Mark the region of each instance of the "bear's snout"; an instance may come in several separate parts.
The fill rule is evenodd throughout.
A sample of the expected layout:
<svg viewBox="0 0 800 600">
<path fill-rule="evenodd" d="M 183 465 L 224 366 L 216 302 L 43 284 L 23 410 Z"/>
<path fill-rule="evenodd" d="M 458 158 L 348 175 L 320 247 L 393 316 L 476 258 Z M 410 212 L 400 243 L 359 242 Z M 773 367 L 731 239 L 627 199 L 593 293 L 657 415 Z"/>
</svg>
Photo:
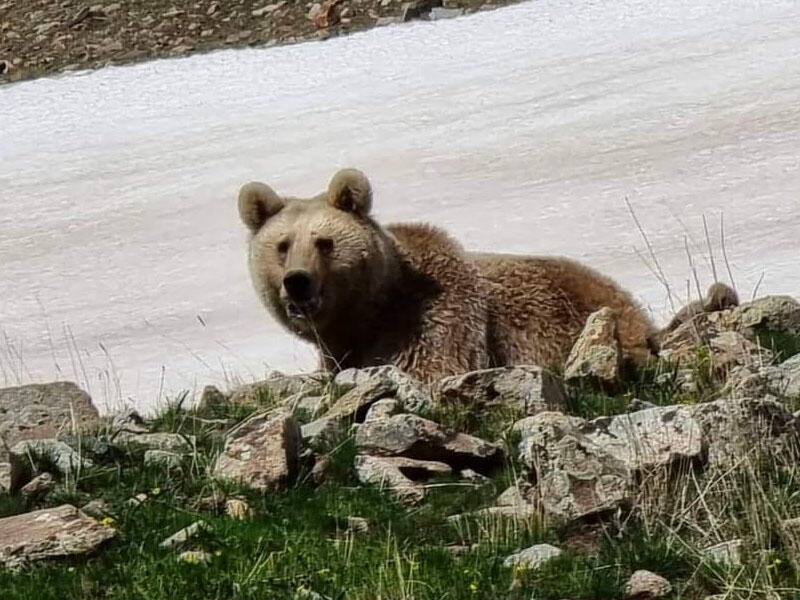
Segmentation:
<svg viewBox="0 0 800 600">
<path fill-rule="evenodd" d="M 316 312 L 319 307 L 319 297 L 314 285 L 314 281 L 310 273 L 304 270 L 295 269 L 288 272 L 283 279 L 283 287 L 289 300 L 286 308 L 289 315 L 296 317 L 306 317 L 311 316 Z"/>
</svg>

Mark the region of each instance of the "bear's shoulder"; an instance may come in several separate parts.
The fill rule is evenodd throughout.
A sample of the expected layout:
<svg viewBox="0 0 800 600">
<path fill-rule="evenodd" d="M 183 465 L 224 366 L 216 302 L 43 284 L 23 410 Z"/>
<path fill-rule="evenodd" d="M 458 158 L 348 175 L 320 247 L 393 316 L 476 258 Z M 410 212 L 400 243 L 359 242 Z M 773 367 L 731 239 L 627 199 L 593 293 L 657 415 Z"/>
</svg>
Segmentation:
<svg viewBox="0 0 800 600">
<path fill-rule="evenodd" d="M 478 269 L 459 243 L 442 229 L 425 223 L 388 224 L 385 229 L 393 239 L 396 245 L 402 262 L 413 271 L 435 281 L 439 286 L 453 290 L 480 292 L 482 279 Z"/>
</svg>

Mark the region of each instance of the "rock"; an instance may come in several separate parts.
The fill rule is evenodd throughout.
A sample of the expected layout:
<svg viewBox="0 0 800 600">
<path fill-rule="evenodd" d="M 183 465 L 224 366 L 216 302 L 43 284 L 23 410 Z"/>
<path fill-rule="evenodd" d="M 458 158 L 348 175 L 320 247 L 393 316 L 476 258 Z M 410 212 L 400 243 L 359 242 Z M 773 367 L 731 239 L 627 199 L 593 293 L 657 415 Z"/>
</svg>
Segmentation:
<svg viewBox="0 0 800 600">
<path fill-rule="evenodd" d="M 522 439 L 519 445 L 520 459 L 529 470 L 536 473 L 540 486 L 540 496 L 545 509 L 552 514 L 567 518 L 577 518 L 616 508 L 631 500 L 632 474 L 637 471 L 663 467 L 677 460 L 699 458 L 703 449 L 702 429 L 689 408 L 674 406 L 656 408 L 588 421 L 554 412 L 544 413 L 524 419 L 514 425 L 513 429 L 521 433 Z"/>
<path fill-rule="evenodd" d="M 510 408 L 522 414 L 531 415 L 547 410 L 558 410 L 566 408 L 566 398 L 561 380 L 549 371 L 535 366 L 516 366 L 482 370 L 444 378 L 434 385 L 434 399 L 440 405 L 477 407 L 481 409 Z"/>
<path fill-rule="evenodd" d="M 586 380 L 607 388 L 612 388 L 619 383 L 622 358 L 615 313 L 612 309 L 605 307 L 589 315 L 582 332 L 573 346 L 565 365 L 564 378 L 568 381 L 575 381 Z"/>
<path fill-rule="evenodd" d="M 218 407 L 225 407 L 228 403 L 228 397 L 212 384 L 204 387 L 200 397 L 195 407 L 198 412 L 206 412 Z"/>
<path fill-rule="evenodd" d="M 658 598 L 663 597 L 671 593 L 672 587 L 668 580 L 658 575 L 646 570 L 635 571 L 626 584 L 625 589 L 626 596 L 639 599 L 654 598 Z"/>
<path fill-rule="evenodd" d="M 388 418 L 400 412 L 400 405 L 398 401 L 392 397 L 376 401 L 368 410 L 364 420 L 367 421 L 371 421 Z"/>
<path fill-rule="evenodd" d="M 457 17 L 464 15 L 464 9 L 459 8 L 455 8 L 433 7 L 429 14 L 429 19 L 433 21 Z"/>
<path fill-rule="evenodd" d="M 183 551 L 178 555 L 177 560 L 180 562 L 190 564 L 197 564 L 206 565 L 211 563 L 213 559 L 213 555 L 203 551 Z"/>
<path fill-rule="evenodd" d="M 402 501 L 412 504 L 420 502 L 424 497 L 426 488 L 418 482 L 437 475 L 447 475 L 452 472 L 449 466 L 440 462 L 416 460 L 403 457 L 378 457 L 362 455 L 357 455 L 355 462 L 355 468 L 357 476 L 362 483 L 368 483 L 388 488 Z"/>
<path fill-rule="evenodd" d="M 737 539 L 720 543 L 702 550 L 702 555 L 710 561 L 727 566 L 740 566 L 742 563 L 742 555 L 743 539 Z"/>
<path fill-rule="evenodd" d="M 107 503 L 101 499 L 94 499 L 89 502 L 82 507 L 81 506 L 81 511 L 87 515 L 97 520 L 101 521 L 112 514 Z"/>
<path fill-rule="evenodd" d="M 407 2 L 402 5 L 402 20 L 407 22 L 411 20 L 420 18 L 430 12 L 433 7 L 440 6 L 442 5 L 442 0 L 415 0 L 411 2 Z"/>
<path fill-rule="evenodd" d="M 179 454 L 162 450 L 148 450 L 144 453 L 143 462 L 145 466 L 158 466 L 170 469 L 176 469 L 182 467 L 182 456 Z"/>
<path fill-rule="evenodd" d="M 300 430 L 302 439 L 305 446 L 321 451 L 328 450 L 340 440 L 345 429 L 344 425 L 339 419 L 326 416 L 301 426 Z"/>
<path fill-rule="evenodd" d="M 402 410 L 406 412 L 417 413 L 430 409 L 432 403 L 430 389 L 423 383 L 392 365 L 386 365 L 359 369 L 346 369 L 337 374 L 333 384 L 341 390 L 346 391 L 375 380 L 380 381 L 393 389 L 385 397 L 391 396 L 398 401 Z"/>
<path fill-rule="evenodd" d="M 252 511 L 246 500 L 239 498 L 228 498 L 225 503 L 225 512 L 229 517 L 242 520 L 251 517 Z"/>
<path fill-rule="evenodd" d="M 179 547 L 202 534 L 211 530 L 210 526 L 204 521 L 200 520 L 195 522 L 188 526 L 180 530 L 167 538 L 160 543 L 158 547 L 165 549 L 171 549 Z"/>
<path fill-rule="evenodd" d="M 132 497 L 127 500 L 127 504 L 133 507 L 139 506 L 145 503 L 148 499 L 148 495 L 144 493 L 140 493 Z"/>
<path fill-rule="evenodd" d="M 235 428 L 226 439 L 225 446 L 213 469 L 214 477 L 225 480 L 240 480 L 255 489 L 265 492 L 281 489 L 295 478 L 298 468 L 300 429 L 298 423 L 287 411 L 278 411 L 254 415 Z"/>
<path fill-rule="evenodd" d="M 679 406 L 658 407 L 612 417 L 601 417 L 586 423 L 582 430 L 591 441 L 631 470 L 641 470 L 668 465 L 678 459 L 690 459 L 699 457 L 702 451 L 702 431 L 700 425 L 693 417 L 691 409 Z"/>
<path fill-rule="evenodd" d="M 311 395 L 323 395 L 331 381 L 329 373 L 316 372 L 309 374 L 285 375 L 278 373 L 273 374 L 265 380 L 256 383 L 240 386 L 233 391 L 230 398 L 230 403 L 256 407 L 263 406 L 270 406 L 280 403 L 283 399 L 300 394 Z M 239 41 L 238 35 L 234 35 L 233 43 Z"/>
<path fill-rule="evenodd" d="M 377 401 L 390 396 L 396 391 L 397 387 L 393 382 L 386 379 L 376 377 L 368 380 L 361 384 L 349 390 L 336 401 L 324 415 L 328 418 L 336 418 L 342 420 L 351 420 L 362 423 L 370 406 Z"/>
<path fill-rule="evenodd" d="M 317 20 L 321 16 L 323 9 L 321 3 L 314 3 L 311 7 L 307 15 L 307 19 L 312 22 Z"/>
<path fill-rule="evenodd" d="M 10 463 L 6 462 L 0 464 L 0 494 L 8 492 L 11 490 L 11 474 L 12 468 Z"/>
<path fill-rule="evenodd" d="M 730 328 L 741 333 L 752 341 L 757 341 L 758 334 L 767 331 L 778 331 L 800 335 L 800 302 L 789 296 L 766 296 L 743 304 L 729 311 L 725 311 L 725 321 Z"/>
<path fill-rule="evenodd" d="M 533 518 L 541 518 L 541 512 L 535 505 L 529 504 L 524 504 L 520 505 L 511 505 L 491 506 L 468 513 L 464 514 L 452 515 L 446 519 L 454 522 L 467 517 L 481 517 L 495 519 L 499 518 L 518 521 L 528 521 Z"/>
<path fill-rule="evenodd" d="M 325 454 L 319 454 L 314 456 L 314 464 L 309 475 L 312 482 L 317 485 L 323 484 L 327 478 L 331 463 L 330 455 Z"/>
<path fill-rule="evenodd" d="M 726 399 L 685 407 L 700 425 L 703 433 L 704 451 L 709 468 L 726 468 L 734 465 L 746 454 L 758 449 L 778 459 L 793 462 L 796 458 L 796 449 L 799 432 L 797 422 L 787 406 L 773 398 L 767 397 L 758 399 L 746 398 Z"/>
<path fill-rule="evenodd" d="M 291 406 L 294 414 L 302 423 L 306 423 L 312 421 L 322 415 L 327 405 L 327 397 L 323 396 L 308 396 L 304 394 L 299 394 L 291 403 L 287 401 L 287 404 Z"/>
<path fill-rule="evenodd" d="M 88 553 L 116 536 L 116 531 L 100 524 L 85 515 L 72 505 L 63 505 L 58 507 L 45 509 L 0 519 L 0 564 L 8 568 L 18 568 L 28 563 L 43 560 Z"/>
<path fill-rule="evenodd" d="M 354 534 L 364 534 L 368 533 L 370 528 L 368 520 L 362 517 L 350 516 L 347 519 L 347 530 Z"/>
<path fill-rule="evenodd" d="M 34 478 L 20 489 L 21 493 L 24 497 L 31 499 L 36 499 L 45 496 L 55 488 L 55 481 L 50 473 L 44 472 Z"/>
<path fill-rule="evenodd" d="M 74 426 L 80 428 L 99 423 L 98 412 L 94 407 L 88 394 L 71 382 L 57 382 L 48 384 L 36 384 L 0 389 L 0 436 L 9 447 L 23 440 L 53 438 L 63 432 L 70 432 Z M 9 462 L 8 454 L 4 446 L 0 443 L 0 464 Z"/>
<path fill-rule="evenodd" d="M 137 411 L 132 409 L 115 414 L 111 418 L 111 428 L 115 433 L 122 431 L 137 434 L 150 432 L 144 420 Z"/>
<path fill-rule="evenodd" d="M 410 414 L 401 414 L 385 419 L 373 420 L 362 424 L 357 430 L 355 440 L 359 452 L 380 456 L 402 456 L 415 459 L 443 462 L 454 468 L 472 468 L 481 472 L 489 471 L 504 460 L 504 452 L 501 447 L 472 436 L 445 429 L 435 422 Z"/>
<path fill-rule="evenodd" d="M 533 504 L 535 501 L 535 488 L 529 483 L 521 479 L 517 484 L 511 486 L 499 495 L 495 501 L 496 506 L 516 506 Z"/>
<path fill-rule="evenodd" d="M 17 443 L 10 451 L 10 462 L 11 466 L 10 487 L 13 491 L 26 483 L 40 470 L 40 466 L 44 464 L 49 468 L 55 469 L 60 475 L 69 476 L 82 469 L 91 467 L 93 463 L 88 459 L 83 458 L 66 443 L 53 439 L 42 439 L 38 440 L 28 440 Z"/>
<path fill-rule="evenodd" d="M 504 561 L 504 566 L 508 568 L 521 567 L 527 569 L 537 569 L 548 561 L 561 555 L 563 552 L 558 548 L 548 544 L 537 544 L 507 557 Z"/>
<path fill-rule="evenodd" d="M 376 27 L 381 27 L 394 24 L 403 22 L 405 20 L 409 20 L 399 16 L 388 16 L 384 17 L 378 17 L 375 22 Z"/>
<path fill-rule="evenodd" d="M 537 415 L 529 420 L 524 436 L 519 446 L 520 458 L 529 471 L 536 474 L 542 505 L 547 512 L 561 518 L 573 519 L 617 508 L 631 500 L 631 474 L 623 463 L 592 443 L 581 431 L 584 420 L 559 413 L 549 412 Z"/>
<path fill-rule="evenodd" d="M 127 451 L 137 451 L 158 450 L 173 453 L 187 454 L 193 452 L 195 448 L 196 442 L 195 436 L 172 433 L 131 433 L 124 431 L 119 433 L 112 438 L 112 444 Z"/>
</svg>

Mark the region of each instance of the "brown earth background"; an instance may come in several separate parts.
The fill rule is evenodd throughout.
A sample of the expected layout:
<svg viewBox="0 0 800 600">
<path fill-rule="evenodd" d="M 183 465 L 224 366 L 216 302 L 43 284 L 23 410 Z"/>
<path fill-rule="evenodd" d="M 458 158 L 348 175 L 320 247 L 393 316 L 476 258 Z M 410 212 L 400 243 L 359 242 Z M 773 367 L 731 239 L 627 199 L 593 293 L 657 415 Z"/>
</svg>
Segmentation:
<svg viewBox="0 0 800 600">
<path fill-rule="evenodd" d="M 112 64 L 122 64 L 164 57 L 182 56 L 221 48 L 260 47 L 322 39 L 379 26 L 416 19 L 442 19 L 510 4 L 516 0 L 417 0 L 413 2 L 398 0 L 326 0 L 306 2 L 294 0 L 201 0 L 187 1 L 151 0 L 108 0 L 101 2 L 84 3 L 77 0 L 0 0 L 0 82 L 11 82 L 67 71 L 99 68 Z"/>
</svg>

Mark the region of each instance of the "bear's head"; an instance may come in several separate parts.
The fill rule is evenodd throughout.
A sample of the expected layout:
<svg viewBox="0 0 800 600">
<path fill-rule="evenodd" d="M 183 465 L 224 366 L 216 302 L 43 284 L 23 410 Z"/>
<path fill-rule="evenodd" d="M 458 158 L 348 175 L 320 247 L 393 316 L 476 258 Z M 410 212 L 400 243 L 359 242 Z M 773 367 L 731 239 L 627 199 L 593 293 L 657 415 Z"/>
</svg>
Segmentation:
<svg viewBox="0 0 800 600">
<path fill-rule="evenodd" d="M 370 183 L 364 174 L 354 169 L 345 169 L 334 174 L 327 191 L 309 199 L 282 197 L 263 183 L 251 182 L 242 187 L 239 194 L 239 210 L 241 218 L 252 234 L 249 245 L 250 270 L 257 293 L 276 318 L 297 334 L 314 341 L 327 330 L 349 320 L 351 326 L 365 302 L 372 300 L 381 283 L 386 281 L 390 267 L 391 242 L 385 233 L 370 217 L 372 194 Z"/>
</svg>

